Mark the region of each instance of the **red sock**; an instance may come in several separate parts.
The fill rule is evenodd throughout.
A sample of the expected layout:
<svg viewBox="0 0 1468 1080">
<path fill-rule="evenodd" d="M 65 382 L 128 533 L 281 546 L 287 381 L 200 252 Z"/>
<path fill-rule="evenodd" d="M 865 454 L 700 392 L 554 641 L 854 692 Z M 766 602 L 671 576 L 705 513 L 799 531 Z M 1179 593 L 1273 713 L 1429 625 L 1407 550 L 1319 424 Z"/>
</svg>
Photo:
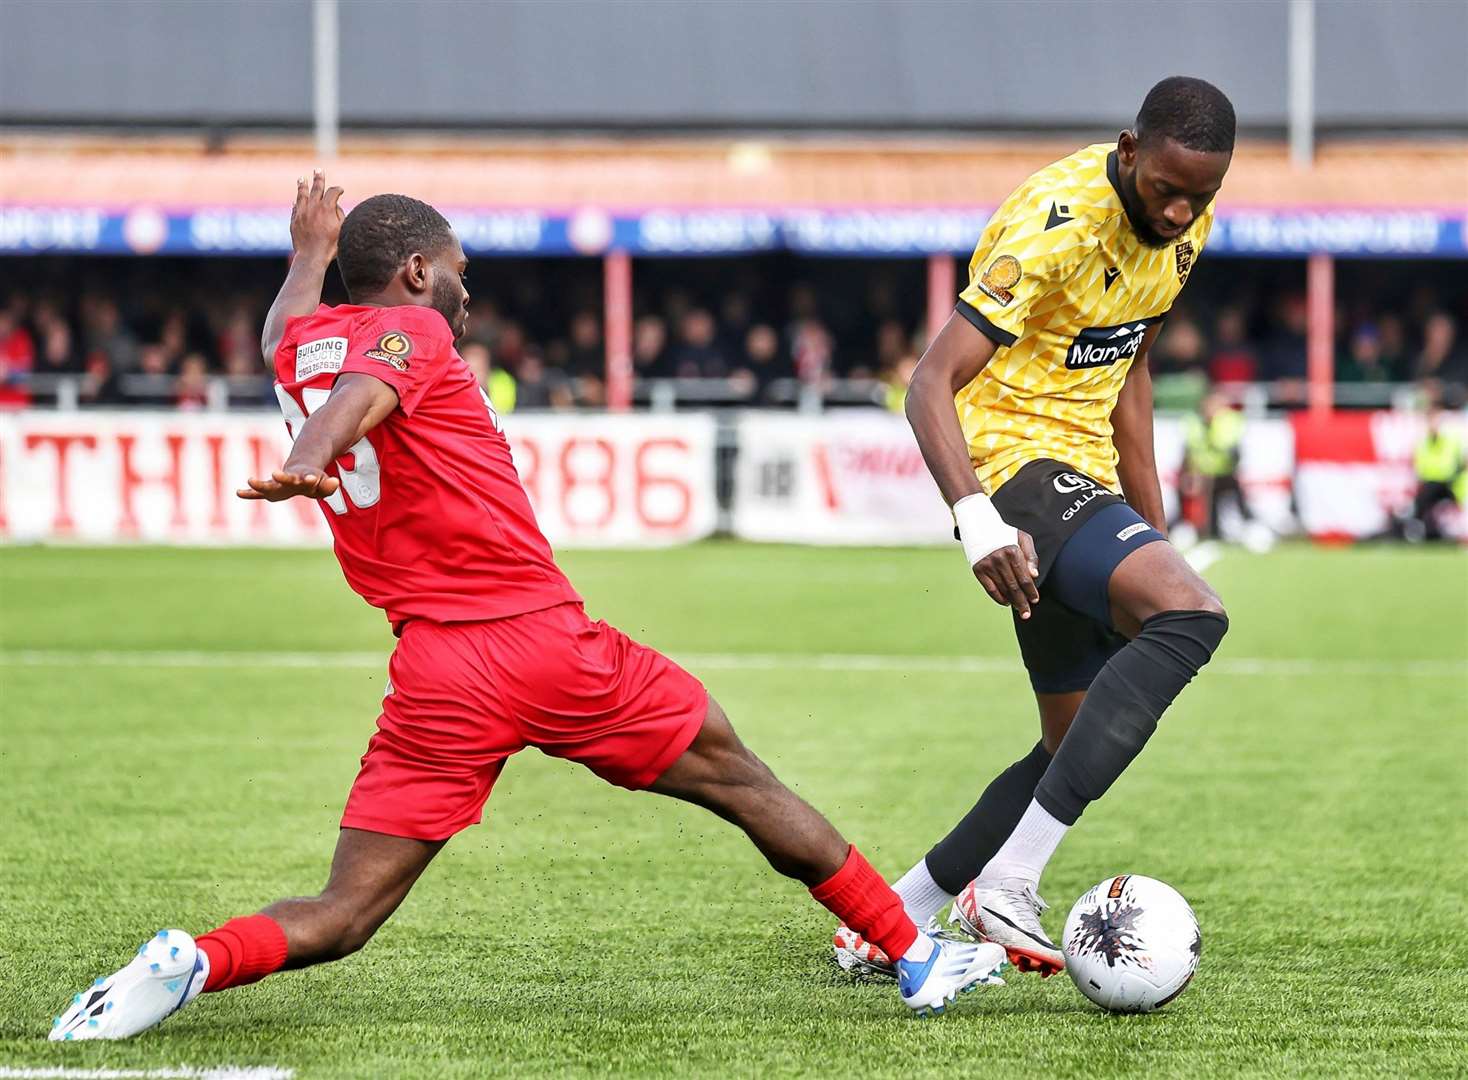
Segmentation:
<svg viewBox="0 0 1468 1080">
<path fill-rule="evenodd" d="M 287 941 L 282 927 L 267 915 L 258 914 L 232 919 L 216 929 L 198 937 L 196 943 L 209 959 L 210 969 L 203 992 L 213 992 L 255 982 L 284 966 L 287 955 Z"/>
<path fill-rule="evenodd" d="M 853 844 L 842 867 L 831 878 L 810 889 L 812 897 L 842 920 L 844 924 L 881 949 L 895 963 L 917 939 L 918 930 L 906 913 L 901 900 Z"/>
</svg>

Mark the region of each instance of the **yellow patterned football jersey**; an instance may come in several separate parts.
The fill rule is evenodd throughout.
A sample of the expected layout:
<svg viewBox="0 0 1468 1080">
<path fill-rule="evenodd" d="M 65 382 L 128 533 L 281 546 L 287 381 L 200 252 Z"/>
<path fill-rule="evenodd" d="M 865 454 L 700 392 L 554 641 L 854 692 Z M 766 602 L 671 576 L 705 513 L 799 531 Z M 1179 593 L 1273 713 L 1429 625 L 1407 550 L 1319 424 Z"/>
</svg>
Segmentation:
<svg viewBox="0 0 1468 1080">
<path fill-rule="evenodd" d="M 957 310 L 1000 347 L 983 371 L 956 395 L 955 402 L 979 483 L 991 495 L 1026 463 L 1041 458 L 1056 458 L 1114 489 L 1118 487 L 1110 417 L 1127 374 L 1148 328 L 1165 318 L 1208 237 L 1214 216 L 1211 203 L 1182 236 L 1161 249 L 1144 245 L 1130 226 L 1121 200 L 1114 146 L 1096 143 L 1039 171 L 1013 192 L 988 223 L 970 262 L 970 282 L 961 295 Z"/>
</svg>

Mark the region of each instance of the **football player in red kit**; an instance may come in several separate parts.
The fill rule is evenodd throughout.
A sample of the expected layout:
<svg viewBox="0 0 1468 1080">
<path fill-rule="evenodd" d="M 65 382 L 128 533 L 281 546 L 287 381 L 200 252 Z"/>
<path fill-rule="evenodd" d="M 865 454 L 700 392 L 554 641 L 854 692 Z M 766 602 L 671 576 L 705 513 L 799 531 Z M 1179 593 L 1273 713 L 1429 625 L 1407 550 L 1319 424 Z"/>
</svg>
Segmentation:
<svg viewBox="0 0 1468 1080">
<path fill-rule="evenodd" d="M 467 326 L 466 257 L 446 220 L 427 204 L 397 194 L 368 198 L 344 218 L 320 171 L 299 183 L 291 226 L 295 258 L 266 322 L 262 343 L 294 443 L 288 459 L 271 477 L 250 479 L 240 497 L 275 501 L 302 496 L 319 500 L 348 584 L 384 612 L 398 637 L 378 724 L 348 798 L 328 881 L 319 896 L 281 900 L 196 938 L 177 928 L 158 932 L 125 967 L 79 994 L 52 1027 L 52 1039 L 123 1038 L 152 1027 L 200 994 L 252 983 L 273 972 L 339 959 L 362 947 L 395 909 L 450 836 L 477 821 L 506 758 L 527 746 L 578 762 L 611 783 L 695 802 L 742 828 L 776 870 L 807 885 L 815 899 L 899 962 L 900 996 L 917 1013 L 941 1012 L 961 990 L 1000 981 L 1001 947 L 941 939 L 917 929 L 888 885 L 821 815 L 787 789 L 741 741 L 700 682 L 667 658 L 587 615 L 537 526 L 496 415 L 454 345 Z M 318 307 L 325 272 L 335 257 L 352 303 Z"/>
</svg>

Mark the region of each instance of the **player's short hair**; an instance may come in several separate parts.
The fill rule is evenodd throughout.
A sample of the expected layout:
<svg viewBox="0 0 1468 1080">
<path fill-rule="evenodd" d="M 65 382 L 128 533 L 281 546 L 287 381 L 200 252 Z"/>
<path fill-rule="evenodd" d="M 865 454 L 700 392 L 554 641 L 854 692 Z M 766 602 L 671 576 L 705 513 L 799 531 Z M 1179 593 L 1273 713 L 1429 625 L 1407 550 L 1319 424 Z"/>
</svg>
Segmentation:
<svg viewBox="0 0 1468 1080">
<path fill-rule="evenodd" d="M 386 288 L 406 260 L 414 253 L 437 254 L 452 241 L 452 227 L 439 212 L 425 202 L 400 194 L 380 194 L 358 203 L 344 219 L 339 236 L 337 262 L 348 296 L 354 298 L 372 294 Z"/>
<path fill-rule="evenodd" d="M 1170 138 L 1189 150 L 1205 152 L 1227 152 L 1233 150 L 1236 133 L 1236 119 L 1234 109 L 1227 96 L 1215 86 L 1201 79 L 1175 75 L 1158 82 L 1147 94 L 1136 119 L 1136 133 L 1139 144 Z"/>
</svg>

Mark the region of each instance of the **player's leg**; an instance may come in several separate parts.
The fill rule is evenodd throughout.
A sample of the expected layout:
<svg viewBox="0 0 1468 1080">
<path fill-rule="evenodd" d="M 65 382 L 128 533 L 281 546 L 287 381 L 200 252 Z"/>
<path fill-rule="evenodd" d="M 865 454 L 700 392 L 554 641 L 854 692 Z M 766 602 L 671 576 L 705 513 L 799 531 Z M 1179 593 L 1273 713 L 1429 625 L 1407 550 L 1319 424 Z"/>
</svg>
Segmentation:
<svg viewBox="0 0 1468 1080">
<path fill-rule="evenodd" d="M 775 870 L 806 885 L 815 899 L 887 956 L 898 958 L 895 967 L 904 1000 L 914 1009 L 940 1011 L 959 993 L 982 983 L 997 984 L 1004 953 L 988 945 L 975 950 L 963 943 L 940 940 L 918 932 L 901 901 L 855 846 L 848 843 L 827 819 L 778 780 L 771 770 L 741 742 L 720 706 L 710 696 L 706 716 L 694 741 L 650 786 L 648 790 L 702 806 L 742 829 Z"/>
<path fill-rule="evenodd" d="M 281 929 L 288 950 L 279 970 L 292 970 L 345 957 L 361 949 L 398 907 L 446 840 L 427 841 L 344 827 L 340 833 L 328 880 L 318 896 L 283 899 L 263 909 L 260 915 L 271 920 Z M 210 957 L 211 973 L 205 993 L 253 981 L 264 974 L 251 977 L 250 953 L 225 938 L 231 923 L 199 938 L 199 945 Z M 221 965 L 231 970 L 214 974 Z"/>
<path fill-rule="evenodd" d="M 1013 763 L 990 782 L 968 813 L 927 854 L 908 876 L 921 877 L 924 873 L 943 898 L 928 899 L 920 908 L 910 901 L 901 881 L 894 886 L 916 922 L 922 922 L 934 916 L 975 878 L 1017 824 L 1085 696 L 1084 690 L 1055 693 L 1035 693 L 1041 724 L 1041 738 L 1026 755 Z"/>
<path fill-rule="evenodd" d="M 1076 607 L 1107 605 L 1107 620 L 1129 639 L 1098 673 L 1016 829 L 985 868 L 981 878 L 1008 881 L 1033 889 L 1053 851 L 1090 802 L 1100 798 L 1135 758 L 1155 730 L 1160 717 L 1215 652 L 1229 625 L 1218 596 L 1169 543 L 1149 541 L 1109 568 L 1106 537 L 1128 508 L 1117 506 L 1122 512 L 1106 522 L 1100 513 L 1077 532 L 1057 559 L 1057 582 L 1066 581 Z"/>
<path fill-rule="evenodd" d="M 1084 696 L 1082 692 L 1036 693 L 1041 721 L 1041 739 L 1024 755 L 993 778 L 966 815 L 893 885 L 912 919 L 921 926 L 934 917 L 970 884 L 1017 824 Z"/>
<path fill-rule="evenodd" d="M 459 658 L 473 655 L 475 629 L 413 622 L 403 631 L 389 668 L 391 687 L 349 796 L 328 880 L 320 895 L 278 901 L 257 914 L 233 919 L 195 940 L 181 930 L 163 931 L 144 944 L 130 964 L 75 997 L 70 1010 L 53 1025 L 52 1039 L 124 1038 L 155 1025 L 201 993 L 250 984 L 273 972 L 338 959 L 362 947 L 400 903 L 448 837 L 477 821 L 505 759 L 524 744 L 503 717 L 478 665 Z"/>
<path fill-rule="evenodd" d="M 1002 923 L 990 933 L 985 908 L 999 903 L 976 886 L 981 871 L 1016 827 L 1083 699 L 1085 689 L 1123 641 L 1117 635 L 1057 601 L 1048 585 L 1041 585 L 1041 600 L 1028 620 L 1013 619 L 1017 642 L 1037 700 L 1041 723 L 1041 741 L 991 781 L 969 813 L 893 885 L 916 924 L 924 925 L 952 901 L 952 920 L 968 933 L 994 940 L 1008 949 L 1010 961 L 1019 969 L 1049 974 L 1059 969 L 1058 953 L 1040 931 L 1032 914 L 1023 919 L 1039 936 L 1036 943 L 1020 932 L 1008 933 Z M 849 970 L 865 969 L 863 942 L 847 939 L 836 944 L 836 961 Z"/>
<path fill-rule="evenodd" d="M 792 792 L 739 740 L 726 716 L 699 681 L 661 654 L 637 643 L 606 623 L 589 621 L 579 605 L 566 605 L 493 624 L 490 651 L 498 691 L 509 702 L 527 742 L 548 754 L 578 761 L 608 781 L 633 790 L 650 790 L 703 806 L 743 829 L 775 869 L 806 884 L 816 900 L 881 943 L 899 962 L 903 1000 L 915 1010 L 939 1011 L 961 990 L 998 979 L 1003 950 L 939 941 L 917 931 L 888 885 L 825 819 Z"/>
<path fill-rule="evenodd" d="M 163 930 L 139 948 L 137 955 L 124 967 L 75 996 L 69 1009 L 53 1022 L 51 1040 L 123 1039 L 152 1027 L 201 994 L 253 983 L 276 971 L 338 959 L 360 949 L 393 912 L 445 841 L 428 842 L 351 829 L 342 829 L 327 884 L 318 896 L 280 900 L 254 915 L 235 918 L 196 939 L 181 930 Z"/>
<path fill-rule="evenodd" d="M 952 918 L 965 932 L 1004 945 L 1015 968 L 1048 976 L 1063 968 L 1063 954 L 1044 930 L 1039 917 L 1045 907 L 1036 890 L 989 876 L 984 870 L 1014 833 L 1032 801 L 1036 787 L 1062 745 L 1092 681 L 1125 642 L 1117 634 L 1063 602 L 1053 579 L 1042 586 L 1042 599 L 1028 620 L 1014 619 L 1017 640 L 1041 712 L 1042 740 L 1032 766 L 1038 774 L 1028 794 L 1015 791 L 1003 807 L 1002 820 L 993 821 L 984 833 L 982 849 L 961 853 L 962 865 L 953 866 L 955 885 L 958 872 L 969 875 L 955 897 Z"/>
<path fill-rule="evenodd" d="M 735 732 L 723 709 L 709 696 L 706 716 L 693 742 L 647 789 L 699 805 L 742 828 L 775 871 L 813 887 L 833 876 L 847 860 L 849 845 L 829 822 L 778 780 L 768 766 L 749 750 Z"/>
</svg>

